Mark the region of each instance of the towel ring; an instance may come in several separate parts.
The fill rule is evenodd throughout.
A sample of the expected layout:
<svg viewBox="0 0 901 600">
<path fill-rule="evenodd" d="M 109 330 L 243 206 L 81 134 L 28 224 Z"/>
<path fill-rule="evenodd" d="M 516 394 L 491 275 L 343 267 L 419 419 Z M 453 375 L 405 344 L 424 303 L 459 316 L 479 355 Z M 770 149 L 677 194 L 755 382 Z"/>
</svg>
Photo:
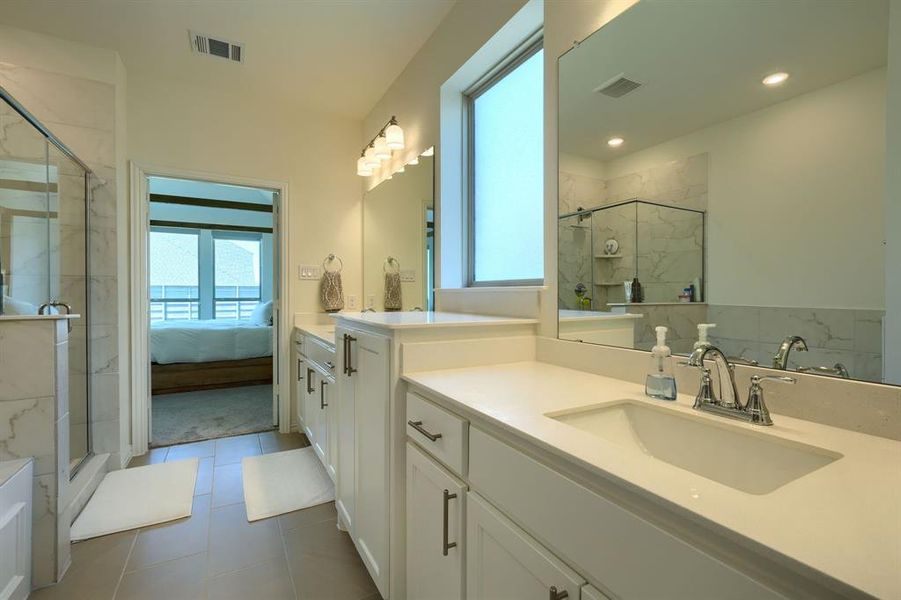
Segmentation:
<svg viewBox="0 0 901 600">
<path fill-rule="evenodd" d="M 322 265 L 324 272 L 341 272 L 343 269 L 343 260 L 339 257 L 334 254 L 329 254 L 323 261 Z M 339 266 L 336 271 L 329 271 L 328 265 L 336 261 L 337 261 Z"/>
<path fill-rule="evenodd" d="M 400 273 L 400 263 L 395 257 L 389 256 L 385 261 L 383 265 L 383 271 L 388 274 L 389 269 L 393 269 L 392 273 Z"/>
</svg>

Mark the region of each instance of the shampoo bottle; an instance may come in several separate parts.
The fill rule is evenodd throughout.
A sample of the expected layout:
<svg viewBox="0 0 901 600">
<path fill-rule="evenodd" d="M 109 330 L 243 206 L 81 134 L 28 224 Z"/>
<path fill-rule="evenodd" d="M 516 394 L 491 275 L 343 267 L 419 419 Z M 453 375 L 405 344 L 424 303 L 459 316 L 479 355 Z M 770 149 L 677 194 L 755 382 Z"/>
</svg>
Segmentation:
<svg viewBox="0 0 901 600">
<path fill-rule="evenodd" d="M 646 381 L 646 395 L 653 398 L 665 400 L 676 400 L 676 383 L 672 370 L 670 358 L 671 354 L 670 348 L 666 344 L 667 327 L 659 325 L 656 329 L 657 341 L 651 352 L 651 362 Z"/>
</svg>

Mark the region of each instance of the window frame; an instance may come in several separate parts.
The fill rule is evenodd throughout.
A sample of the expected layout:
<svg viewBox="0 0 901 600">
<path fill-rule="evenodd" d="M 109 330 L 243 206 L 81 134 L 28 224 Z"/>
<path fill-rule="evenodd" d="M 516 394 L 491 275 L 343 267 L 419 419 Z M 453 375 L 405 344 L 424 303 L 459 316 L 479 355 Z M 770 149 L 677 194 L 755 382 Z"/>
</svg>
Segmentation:
<svg viewBox="0 0 901 600">
<path fill-rule="evenodd" d="M 475 101 L 509 74 L 544 48 L 543 30 L 538 30 L 475 83 L 464 91 L 464 131 L 465 139 L 464 146 L 466 155 L 464 161 L 465 197 L 466 253 L 465 261 L 466 269 L 466 287 L 496 287 L 543 286 L 546 278 L 490 280 L 476 280 L 475 275 L 475 240 L 476 236 L 475 205 Z"/>
<path fill-rule="evenodd" d="M 187 235 L 194 235 L 196 238 L 198 254 L 197 267 L 198 280 L 197 293 L 197 297 L 193 298 L 188 297 L 182 298 L 154 298 L 150 293 L 153 286 L 148 285 L 148 303 L 149 315 L 152 316 L 152 305 L 155 303 L 163 303 L 163 315 L 167 314 L 165 305 L 169 303 L 195 303 L 198 305 L 197 310 L 198 319 L 182 319 L 189 321 L 199 320 L 201 315 L 203 301 L 202 303 L 201 266 L 201 230 L 197 228 L 187 227 L 161 226 L 151 226 L 148 233 L 165 233 Z M 148 257 L 149 259 L 152 249 L 148 243 Z M 169 320 L 164 318 L 162 321 Z M 150 238 L 148 234 L 148 242 Z"/>
<path fill-rule="evenodd" d="M 215 230 L 211 231 L 211 266 L 212 278 L 211 301 L 212 319 L 216 321 L 217 302 L 230 302 L 255 301 L 260 305 L 263 301 L 263 283 L 262 278 L 263 256 L 263 234 L 255 232 L 245 232 L 226 230 Z M 257 287 L 257 297 L 217 297 L 216 272 L 216 239 L 228 240 L 255 241 L 260 245 L 259 261 L 260 281 Z M 240 306 L 236 310 L 240 321 Z"/>
</svg>

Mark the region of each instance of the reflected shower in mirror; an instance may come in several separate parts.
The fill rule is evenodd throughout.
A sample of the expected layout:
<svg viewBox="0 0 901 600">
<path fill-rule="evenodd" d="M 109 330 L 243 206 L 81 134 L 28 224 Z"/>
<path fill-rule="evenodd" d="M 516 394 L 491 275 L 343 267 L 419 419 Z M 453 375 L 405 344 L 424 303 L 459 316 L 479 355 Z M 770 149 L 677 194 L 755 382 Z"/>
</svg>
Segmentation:
<svg viewBox="0 0 901 600">
<path fill-rule="evenodd" d="M 379 311 L 414 310 L 433 311 L 434 264 L 434 158 L 429 151 L 430 156 L 420 156 L 414 163 L 405 165 L 404 169 L 365 193 L 363 203 L 363 260 L 364 308 Z"/>
<path fill-rule="evenodd" d="M 886 305 L 884 239 L 899 232 L 883 225 L 886 182 L 886 111 L 901 111 L 887 104 L 888 1 L 852 2 L 698 0 L 690 3 L 640 1 L 559 58 L 559 128 L 558 298 L 560 338 L 646 350 L 654 345 L 654 327 L 666 325 L 674 353 L 690 353 L 700 323 L 713 323 L 709 338 L 736 362 L 870 381 L 886 381 L 886 361 L 901 361 L 901 348 L 883 348 L 883 322 L 887 313 L 901 317 L 901 306 Z"/>
</svg>

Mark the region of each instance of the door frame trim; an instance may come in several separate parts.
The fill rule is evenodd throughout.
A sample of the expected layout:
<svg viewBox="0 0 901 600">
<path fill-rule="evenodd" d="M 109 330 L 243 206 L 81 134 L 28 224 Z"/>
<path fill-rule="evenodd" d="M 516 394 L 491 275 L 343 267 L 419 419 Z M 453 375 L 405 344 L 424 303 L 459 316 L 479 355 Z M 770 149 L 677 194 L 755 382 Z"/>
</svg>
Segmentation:
<svg viewBox="0 0 901 600">
<path fill-rule="evenodd" d="M 291 281 L 288 263 L 291 231 L 288 225 L 290 219 L 289 184 L 284 181 L 260 179 L 189 170 L 166 166 L 129 161 L 129 190 L 130 276 L 129 280 L 131 345 L 131 455 L 142 455 L 149 450 L 151 421 L 150 406 L 149 298 L 148 281 L 149 195 L 147 179 L 150 175 L 271 189 L 278 194 L 278 223 L 273 225 L 278 232 L 279 268 L 274 283 L 278 285 L 278 303 L 273 303 L 273 320 L 277 325 L 278 355 L 274 367 L 277 377 L 279 432 L 290 433 L 291 424 L 290 413 L 291 405 L 290 348 L 293 324 L 289 309 L 291 305 Z"/>
</svg>

